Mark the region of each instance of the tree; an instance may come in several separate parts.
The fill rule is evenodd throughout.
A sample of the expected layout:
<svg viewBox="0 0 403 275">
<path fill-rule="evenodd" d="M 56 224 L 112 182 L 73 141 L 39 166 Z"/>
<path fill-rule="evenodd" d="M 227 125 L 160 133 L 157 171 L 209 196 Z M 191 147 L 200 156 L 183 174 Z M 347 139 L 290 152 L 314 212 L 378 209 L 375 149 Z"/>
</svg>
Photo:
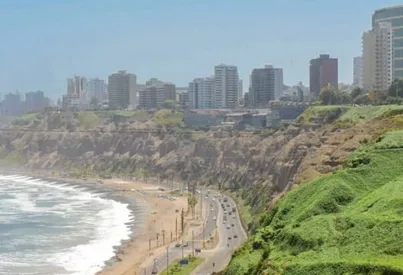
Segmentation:
<svg viewBox="0 0 403 275">
<path fill-rule="evenodd" d="M 322 105 L 329 105 L 346 104 L 351 102 L 351 98 L 349 94 L 347 92 L 341 91 L 340 92 L 337 88 L 330 86 L 326 86 L 328 87 L 323 88 L 320 93 L 319 95 L 319 99 Z"/>
<path fill-rule="evenodd" d="M 97 98 L 96 97 L 92 97 L 90 103 L 91 106 L 96 107 L 97 107 L 98 103 L 99 103 Z"/>
<path fill-rule="evenodd" d="M 356 88 L 355 87 L 351 93 L 351 97 L 353 100 L 357 98 L 359 96 L 363 94 L 363 90 L 361 88 L 357 87 Z"/>
<path fill-rule="evenodd" d="M 370 97 L 368 97 L 370 96 L 366 94 L 362 94 L 358 96 L 354 99 L 354 103 L 356 104 L 360 104 L 365 105 L 373 103 L 373 99 L 372 101 Z"/>
<path fill-rule="evenodd" d="M 393 97 L 403 97 L 403 80 L 395 79 L 390 86 L 388 90 L 388 96 Z"/>
<path fill-rule="evenodd" d="M 168 109 L 176 109 L 178 106 L 178 102 L 174 100 L 166 100 L 162 105 L 163 108 Z"/>
</svg>

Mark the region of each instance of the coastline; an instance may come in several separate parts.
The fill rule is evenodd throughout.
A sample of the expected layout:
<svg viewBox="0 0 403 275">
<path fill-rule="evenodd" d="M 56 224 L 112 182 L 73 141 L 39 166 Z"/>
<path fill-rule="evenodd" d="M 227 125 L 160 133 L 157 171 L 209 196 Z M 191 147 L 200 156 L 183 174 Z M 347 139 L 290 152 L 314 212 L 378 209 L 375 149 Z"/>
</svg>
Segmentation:
<svg viewBox="0 0 403 275">
<path fill-rule="evenodd" d="M 173 201 L 162 198 L 156 195 L 143 190 L 156 189 L 157 185 L 131 181 L 127 181 L 115 179 L 102 180 L 102 184 L 96 179 L 90 179 L 86 180 L 74 178 L 68 178 L 55 175 L 50 175 L 36 171 L 30 171 L 19 169 L 6 170 L 0 169 L 1 174 L 9 175 L 13 174 L 27 176 L 44 180 L 75 185 L 79 185 L 87 188 L 93 192 L 101 192 L 107 198 L 126 204 L 134 217 L 131 227 L 131 234 L 129 239 L 123 240 L 120 246 L 114 247 L 114 257 L 104 263 L 103 269 L 95 274 L 100 275 L 119 275 L 134 274 L 138 273 L 142 270 L 141 265 L 144 261 L 149 260 L 160 250 L 162 245 L 160 236 L 159 246 L 156 245 L 156 234 L 161 235 L 161 231 L 170 232 L 171 236 L 175 230 L 175 218 L 178 218 L 177 210 L 186 206 L 187 198 L 179 197 Z M 170 242 L 169 233 L 166 244 Z M 151 249 L 148 248 L 151 242 Z"/>
</svg>

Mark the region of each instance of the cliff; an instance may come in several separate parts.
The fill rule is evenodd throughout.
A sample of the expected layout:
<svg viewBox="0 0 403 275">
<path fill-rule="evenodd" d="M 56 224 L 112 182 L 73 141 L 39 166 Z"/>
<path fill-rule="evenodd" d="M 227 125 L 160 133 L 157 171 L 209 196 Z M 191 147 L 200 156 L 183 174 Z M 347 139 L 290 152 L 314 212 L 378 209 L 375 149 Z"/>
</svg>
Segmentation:
<svg viewBox="0 0 403 275">
<path fill-rule="evenodd" d="M 396 106 L 354 107 L 340 106 L 311 107 L 302 114 L 296 122 L 284 129 L 274 132 L 268 131 L 258 134 L 243 132 L 214 132 L 190 131 L 176 126 L 181 120 L 180 113 L 164 110 L 155 113 L 135 112 L 83 112 L 74 114 L 60 113 L 42 113 L 21 117 L 10 125 L 5 125 L 0 132 L 0 157 L 4 166 L 13 164 L 29 168 L 68 171 L 84 177 L 93 174 L 104 176 L 110 175 L 132 177 L 159 177 L 193 181 L 234 191 L 242 201 L 249 205 L 254 218 L 248 220 L 248 229 L 252 234 L 251 241 L 235 254 L 226 274 L 265 274 L 274 270 L 280 274 L 287 269 L 288 258 L 320 248 L 323 240 L 308 240 L 300 236 L 291 229 L 285 233 L 286 226 L 309 227 L 297 214 L 292 214 L 286 225 L 278 221 L 289 219 L 281 213 L 288 213 L 306 206 L 307 198 L 315 194 L 312 190 L 302 197 L 296 196 L 311 180 L 333 173 L 344 166 L 348 157 L 362 144 L 371 143 L 390 129 L 403 129 L 402 107 Z M 342 184 L 340 188 L 348 190 L 340 196 L 362 198 Z M 281 207 L 291 200 L 296 200 L 291 209 Z M 277 204 L 275 202 L 291 189 L 295 189 Z M 319 179 L 315 185 L 324 186 L 327 180 Z M 288 246 L 307 246 L 303 249 L 285 248 Z M 305 218 L 313 214 L 306 209 Z M 316 263 L 319 267 L 323 260 L 318 258 Z M 350 201 L 342 202 L 345 208 Z M 273 238 L 280 241 L 272 243 Z"/>
</svg>

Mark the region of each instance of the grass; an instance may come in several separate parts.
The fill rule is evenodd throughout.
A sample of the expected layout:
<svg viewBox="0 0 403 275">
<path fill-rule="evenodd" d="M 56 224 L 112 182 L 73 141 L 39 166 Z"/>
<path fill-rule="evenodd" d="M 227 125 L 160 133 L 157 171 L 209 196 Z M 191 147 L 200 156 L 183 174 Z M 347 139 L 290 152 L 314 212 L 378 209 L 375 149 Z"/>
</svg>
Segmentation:
<svg viewBox="0 0 403 275">
<path fill-rule="evenodd" d="M 192 273 L 192 271 L 196 269 L 204 260 L 204 259 L 195 257 L 197 258 L 193 258 L 189 259 L 189 263 L 190 264 L 181 266 L 179 263 L 180 260 L 177 260 L 170 264 L 168 270 L 170 275 L 188 275 Z M 167 274 L 167 270 L 165 268 L 163 271 L 158 274 Z"/>
<path fill-rule="evenodd" d="M 180 111 L 166 109 L 162 109 L 157 111 L 154 115 L 154 120 L 161 125 L 167 126 L 171 126 L 178 125 L 182 122 L 183 118 L 183 113 L 179 112 Z"/>
<path fill-rule="evenodd" d="M 247 246 L 247 252 L 236 255 L 233 259 L 225 274 L 232 275 L 231 270 L 235 266 L 241 266 L 243 271 L 236 274 L 263 274 L 284 274 L 288 275 L 311 274 L 403 274 L 403 168 L 403 131 L 395 131 L 386 134 L 372 143 L 364 144 L 346 160 L 343 169 L 292 190 L 280 201 L 272 211 L 267 213 L 261 223 L 261 227 L 256 234 L 252 236 Z M 258 262 L 250 257 L 254 253 L 265 253 Z"/>
<path fill-rule="evenodd" d="M 37 118 L 38 114 L 39 113 L 28 113 L 30 114 L 25 114 L 18 117 L 13 120 L 12 123 L 14 125 L 20 126 L 24 126 L 28 125 Z"/>
<path fill-rule="evenodd" d="M 384 114 L 390 111 L 395 110 L 403 110 L 403 106 L 399 105 L 383 105 L 379 106 L 372 106 L 352 107 L 350 108 L 338 119 L 342 121 L 344 120 L 348 120 L 354 122 L 356 122 L 363 119 L 369 119 L 382 116 Z"/>
<path fill-rule="evenodd" d="M 100 119 L 94 112 L 87 111 L 77 112 L 77 119 L 79 120 L 80 124 L 80 128 L 87 130 L 89 129 L 93 129 L 99 125 L 101 120 Z"/>
</svg>

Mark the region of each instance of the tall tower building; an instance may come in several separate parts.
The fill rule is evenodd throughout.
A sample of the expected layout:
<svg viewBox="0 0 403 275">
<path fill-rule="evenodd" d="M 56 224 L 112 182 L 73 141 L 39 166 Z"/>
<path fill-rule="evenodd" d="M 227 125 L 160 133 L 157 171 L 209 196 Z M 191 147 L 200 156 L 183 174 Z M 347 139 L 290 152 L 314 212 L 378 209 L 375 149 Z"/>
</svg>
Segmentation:
<svg viewBox="0 0 403 275">
<path fill-rule="evenodd" d="M 221 64 L 216 66 L 215 65 L 214 76 L 214 82 L 215 104 L 215 108 L 235 108 L 238 104 L 238 97 L 239 81 L 238 70 L 236 66 L 232 66 Z"/>
<path fill-rule="evenodd" d="M 238 88 L 238 104 L 240 100 L 243 99 L 243 82 L 240 78 Z"/>
<path fill-rule="evenodd" d="M 190 82 L 188 89 L 190 104 L 191 108 L 200 109 L 210 109 L 215 108 L 215 102 L 214 91 L 215 85 L 214 77 L 208 77 L 206 78 L 197 78 Z"/>
<path fill-rule="evenodd" d="M 137 88 L 136 79 L 136 75 L 128 73 L 123 70 L 121 70 L 116 73 L 112 74 L 108 77 L 108 90 L 109 106 L 112 108 L 121 108 L 125 109 L 130 107 L 134 109 L 137 105 L 137 95 L 136 86 Z"/>
<path fill-rule="evenodd" d="M 362 84 L 363 72 L 363 60 L 362 56 L 358 56 L 353 58 L 353 84 L 354 86 L 362 88 L 363 82 Z"/>
<path fill-rule="evenodd" d="M 271 100 L 275 100 L 280 98 L 282 94 L 283 84 L 283 70 L 280 68 L 275 68 L 271 65 L 267 65 L 263 68 L 258 68 L 253 70 L 250 77 L 249 105 L 255 107 L 266 107 Z"/>
<path fill-rule="evenodd" d="M 88 89 L 87 87 L 89 98 L 91 101 L 94 97 L 99 103 L 106 101 L 107 99 L 107 85 L 104 80 L 97 78 L 91 78 L 93 79 L 89 79 L 88 84 Z"/>
<path fill-rule="evenodd" d="M 310 60 L 310 90 L 312 98 L 316 98 L 319 94 L 321 90 L 325 87 L 329 85 L 333 87 L 338 87 L 338 58 L 330 58 L 330 56 L 326 54 L 322 54 L 317 58 Z"/>
<path fill-rule="evenodd" d="M 367 91 L 373 90 L 376 91 L 380 91 L 387 90 L 392 82 L 393 78 L 393 58 L 392 54 L 393 48 L 393 41 L 392 26 L 390 22 L 378 22 L 371 31 L 364 32 L 362 39 L 363 49 L 363 89 Z"/>
<path fill-rule="evenodd" d="M 83 100 L 88 98 L 87 97 L 87 79 L 84 77 L 79 76 L 75 76 L 72 78 L 67 79 L 67 94 L 68 96 Z"/>
<path fill-rule="evenodd" d="M 377 23 L 384 22 L 388 22 L 391 24 L 392 32 L 392 40 L 393 48 L 391 56 L 392 58 L 392 80 L 398 78 L 400 79 L 403 78 L 403 5 L 388 7 L 376 10 L 375 11 L 372 17 L 372 27 L 374 30 L 377 26 Z"/>
</svg>

